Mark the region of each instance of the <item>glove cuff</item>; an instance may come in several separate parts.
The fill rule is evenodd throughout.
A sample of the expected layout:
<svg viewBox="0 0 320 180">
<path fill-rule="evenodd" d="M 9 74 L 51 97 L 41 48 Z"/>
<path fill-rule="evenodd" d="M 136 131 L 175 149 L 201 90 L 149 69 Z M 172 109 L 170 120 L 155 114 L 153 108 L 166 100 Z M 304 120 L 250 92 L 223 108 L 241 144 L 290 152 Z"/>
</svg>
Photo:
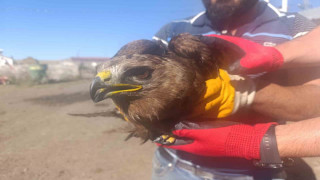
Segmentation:
<svg viewBox="0 0 320 180">
<path fill-rule="evenodd" d="M 230 132 L 226 141 L 226 156 L 234 157 L 238 157 L 245 158 L 249 160 L 254 159 L 260 159 L 260 146 L 262 139 L 264 135 L 270 127 L 272 125 L 277 123 L 271 122 L 273 123 L 261 124 L 257 124 L 253 126 L 247 125 L 238 125 L 232 126 Z"/>
<path fill-rule="evenodd" d="M 284 61 L 283 55 L 275 48 L 273 47 L 269 47 L 270 53 L 272 55 L 273 59 L 272 63 L 270 67 L 270 69 L 266 69 L 266 71 L 274 71 L 278 69 L 283 65 Z"/>
</svg>

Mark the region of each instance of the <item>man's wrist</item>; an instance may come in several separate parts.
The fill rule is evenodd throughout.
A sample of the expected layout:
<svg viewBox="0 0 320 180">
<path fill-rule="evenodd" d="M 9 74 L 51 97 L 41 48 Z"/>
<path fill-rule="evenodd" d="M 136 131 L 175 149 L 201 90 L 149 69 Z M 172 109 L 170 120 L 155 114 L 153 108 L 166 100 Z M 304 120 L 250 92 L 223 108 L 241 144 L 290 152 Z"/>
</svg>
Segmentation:
<svg viewBox="0 0 320 180">
<path fill-rule="evenodd" d="M 255 165 L 260 167 L 269 168 L 279 168 L 283 167 L 283 164 L 279 154 L 275 132 L 275 125 L 271 125 L 263 137 L 260 144 L 260 161 L 255 161 Z"/>
</svg>

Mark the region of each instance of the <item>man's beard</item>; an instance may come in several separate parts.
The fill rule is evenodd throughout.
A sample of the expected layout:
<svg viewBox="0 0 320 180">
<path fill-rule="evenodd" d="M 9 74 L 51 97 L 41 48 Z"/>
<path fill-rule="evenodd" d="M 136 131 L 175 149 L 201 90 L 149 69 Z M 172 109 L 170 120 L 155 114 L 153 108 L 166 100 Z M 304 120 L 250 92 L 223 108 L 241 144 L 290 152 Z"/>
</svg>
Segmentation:
<svg viewBox="0 0 320 180">
<path fill-rule="evenodd" d="M 213 4 L 211 4 L 210 0 L 203 0 L 203 2 L 206 8 L 206 14 L 207 16 L 210 20 L 213 26 L 218 29 L 221 30 L 220 28 L 224 28 L 225 24 L 231 20 L 233 20 L 237 21 L 238 18 L 243 14 L 247 12 L 255 5 L 258 0 L 243 0 L 237 5 L 230 3 L 224 1 L 226 0 L 217 0 L 217 2 Z"/>
</svg>

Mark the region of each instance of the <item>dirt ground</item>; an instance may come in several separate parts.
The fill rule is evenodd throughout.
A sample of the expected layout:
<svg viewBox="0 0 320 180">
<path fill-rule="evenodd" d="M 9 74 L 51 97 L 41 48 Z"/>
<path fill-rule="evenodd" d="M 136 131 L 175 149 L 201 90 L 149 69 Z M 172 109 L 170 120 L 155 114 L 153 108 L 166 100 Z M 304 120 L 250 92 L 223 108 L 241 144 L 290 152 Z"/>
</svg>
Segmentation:
<svg viewBox="0 0 320 180">
<path fill-rule="evenodd" d="M 72 82 L 32 86 L 0 86 L 0 180 L 7 180 L 101 180 L 120 180 L 124 179 L 139 180 L 146 180 L 151 178 L 151 172 L 152 158 L 155 147 L 151 142 L 140 146 L 140 140 L 134 139 L 125 142 L 126 135 L 122 128 L 126 123 L 114 115 L 111 101 L 95 104 L 90 100 L 88 92 L 90 82 L 86 80 Z M 315 174 L 320 180 L 320 158 L 308 158 L 304 160 L 312 167 Z M 293 170 L 296 175 L 297 179 L 306 179 L 302 172 Z"/>
</svg>

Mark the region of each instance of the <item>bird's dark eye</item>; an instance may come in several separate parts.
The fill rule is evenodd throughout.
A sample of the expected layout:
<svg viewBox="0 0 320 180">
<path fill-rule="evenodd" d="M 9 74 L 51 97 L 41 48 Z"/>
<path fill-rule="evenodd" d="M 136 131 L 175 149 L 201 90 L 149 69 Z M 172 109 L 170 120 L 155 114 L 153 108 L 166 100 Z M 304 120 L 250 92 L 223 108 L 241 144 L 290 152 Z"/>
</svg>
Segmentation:
<svg viewBox="0 0 320 180">
<path fill-rule="evenodd" d="M 135 76 L 137 79 L 146 79 L 150 76 L 150 72 L 148 71 L 143 71 L 145 72 L 141 72 L 143 73 Z"/>
<path fill-rule="evenodd" d="M 127 80 L 136 81 L 142 81 L 147 80 L 151 78 L 151 75 L 153 71 L 154 70 L 148 67 L 137 67 L 132 69 L 131 69 L 126 72 L 125 75 L 126 73 L 126 78 Z"/>
</svg>

